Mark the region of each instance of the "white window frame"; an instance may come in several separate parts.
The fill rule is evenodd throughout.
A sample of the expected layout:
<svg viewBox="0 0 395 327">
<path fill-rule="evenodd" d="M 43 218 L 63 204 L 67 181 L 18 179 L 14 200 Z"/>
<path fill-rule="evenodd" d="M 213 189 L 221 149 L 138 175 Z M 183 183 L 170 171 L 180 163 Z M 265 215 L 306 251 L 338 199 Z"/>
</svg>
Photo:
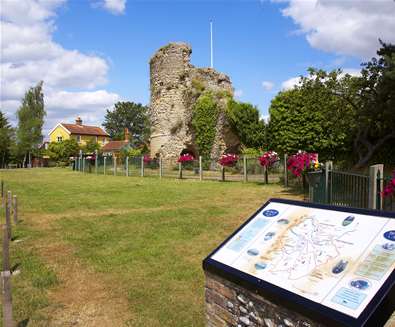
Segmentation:
<svg viewBox="0 0 395 327">
<path fill-rule="evenodd" d="M 57 142 L 62 142 L 63 141 L 63 137 L 61 136 L 57 136 Z"/>
</svg>

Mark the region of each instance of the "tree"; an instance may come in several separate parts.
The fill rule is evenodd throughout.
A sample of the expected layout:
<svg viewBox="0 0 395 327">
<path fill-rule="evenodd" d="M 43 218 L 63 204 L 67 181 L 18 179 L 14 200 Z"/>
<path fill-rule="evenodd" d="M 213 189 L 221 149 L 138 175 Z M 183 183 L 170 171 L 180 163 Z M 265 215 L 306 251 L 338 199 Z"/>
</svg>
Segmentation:
<svg viewBox="0 0 395 327">
<path fill-rule="evenodd" d="M 90 139 L 85 145 L 83 148 L 83 152 L 88 153 L 93 153 L 97 150 L 100 150 L 101 148 L 99 144 L 94 139 Z"/>
<path fill-rule="evenodd" d="M 227 116 L 231 125 L 235 132 L 239 137 L 241 142 L 245 147 L 249 148 L 253 148 L 257 149 L 265 146 L 265 123 L 260 117 L 259 111 L 256 107 L 251 104 L 247 103 L 238 102 L 232 99 L 228 103 L 227 112 Z"/>
<path fill-rule="evenodd" d="M 124 140 L 124 131 L 126 127 L 129 132 L 131 144 L 135 146 L 143 144 L 147 142 L 150 134 L 150 126 L 148 116 L 148 108 L 139 103 L 138 104 L 131 102 L 116 102 L 114 110 L 110 111 L 108 108 L 103 125 L 113 140 Z"/>
<path fill-rule="evenodd" d="M 42 91 L 43 82 L 41 81 L 36 86 L 31 88 L 26 92 L 21 105 L 17 112 L 18 121 L 18 125 L 16 137 L 17 143 L 17 152 L 23 156 L 23 164 L 24 166 L 28 160 L 31 165 L 31 154 L 38 153 L 38 149 L 43 140 L 42 129 L 44 122 L 45 113 L 44 104 L 44 97 Z"/>
<path fill-rule="evenodd" d="M 48 150 L 47 148 L 46 153 L 50 158 L 50 159 L 58 163 L 68 163 L 71 156 L 72 157 L 77 156 L 80 148 L 76 140 L 74 139 L 70 139 L 60 142 L 51 142 L 48 146 Z"/>
<path fill-rule="evenodd" d="M 10 149 L 12 144 L 14 131 L 12 127 L 10 125 L 7 118 L 4 115 L 0 110 L 0 167 L 3 169 L 8 162 L 10 157 Z"/>
<path fill-rule="evenodd" d="M 282 153 L 292 153 L 302 150 L 310 152 L 318 152 L 323 159 L 332 159 L 341 157 L 349 153 L 350 145 L 350 137 L 354 124 L 354 111 L 347 101 L 337 96 L 335 91 L 351 84 L 352 79 L 350 75 L 342 76 L 341 71 L 337 70 L 327 73 L 322 70 L 309 69 L 309 76 L 301 79 L 300 85 L 290 90 L 281 92 L 273 99 L 269 110 L 270 114 L 269 130 L 270 148 Z"/>
<path fill-rule="evenodd" d="M 369 161 L 383 149 L 389 149 L 394 151 L 395 145 L 395 45 L 387 44 L 380 40 L 381 47 L 377 52 L 378 58 L 373 58 L 368 62 L 362 64 L 363 68 L 361 72 L 362 76 L 355 81 L 354 92 L 349 92 L 349 90 L 339 90 L 338 95 L 348 101 L 354 108 L 356 112 L 355 131 L 354 139 L 353 143 L 354 151 L 358 156 L 357 167 L 361 167 L 367 165 Z"/>
</svg>

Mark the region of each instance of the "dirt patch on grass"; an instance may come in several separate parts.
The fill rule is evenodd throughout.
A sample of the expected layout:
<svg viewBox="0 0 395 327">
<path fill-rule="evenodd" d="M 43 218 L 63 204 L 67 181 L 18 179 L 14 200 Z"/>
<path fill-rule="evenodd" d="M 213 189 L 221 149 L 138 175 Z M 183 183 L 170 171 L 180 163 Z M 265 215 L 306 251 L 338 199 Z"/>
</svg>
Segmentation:
<svg viewBox="0 0 395 327">
<path fill-rule="evenodd" d="M 49 291 L 48 296 L 50 305 L 41 313 L 50 318 L 48 326 L 59 327 L 77 326 L 92 327 L 127 326 L 126 322 L 132 318 L 132 314 L 128 304 L 127 298 L 117 291 L 120 288 L 115 286 L 113 281 L 107 282 L 104 277 L 85 266 L 74 256 L 74 252 L 71 246 L 66 245 L 57 238 L 56 234 L 52 234 L 52 237 L 46 237 L 35 242 L 35 251 L 55 272 L 59 280 L 59 285 Z"/>
</svg>

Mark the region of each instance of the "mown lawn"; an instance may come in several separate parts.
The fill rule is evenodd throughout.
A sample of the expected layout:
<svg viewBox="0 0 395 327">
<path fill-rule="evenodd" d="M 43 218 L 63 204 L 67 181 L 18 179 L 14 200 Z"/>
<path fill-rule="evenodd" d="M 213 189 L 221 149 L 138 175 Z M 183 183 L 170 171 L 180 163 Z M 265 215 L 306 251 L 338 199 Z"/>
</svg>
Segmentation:
<svg viewBox="0 0 395 327">
<path fill-rule="evenodd" d="M 64 169 L 5 170 L 0 173 L 7 186 L 19 198 L 21 222 L 13 233 L 21 241 L 12 243 L 12 265 L 17 264 L 21 272 L 12 278 L 15 318 L 22 326 L 204 326 L 204 276 L 201 267 L 202 259 L 224 239 L 234 229 L 270 197 L 297 197 L 285 191 L 280 185 L 265 185 L 246 183 L 166 179 L 85 175 Z"/>
</svg>

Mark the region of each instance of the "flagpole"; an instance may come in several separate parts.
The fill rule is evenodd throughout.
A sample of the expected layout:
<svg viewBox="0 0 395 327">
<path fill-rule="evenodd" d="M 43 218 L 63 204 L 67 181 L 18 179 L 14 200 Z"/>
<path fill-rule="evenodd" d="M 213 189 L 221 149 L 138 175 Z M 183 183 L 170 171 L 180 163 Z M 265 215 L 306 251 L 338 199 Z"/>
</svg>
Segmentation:
<svg viewBox="0 0 395 327">
<path fill-rule="evenodd" d="M 210 22 L 210 42 L 211 58 L 211 63 L 210 67 L 213 68 L 213 25 L 211 20 Z"/>
</svg>

